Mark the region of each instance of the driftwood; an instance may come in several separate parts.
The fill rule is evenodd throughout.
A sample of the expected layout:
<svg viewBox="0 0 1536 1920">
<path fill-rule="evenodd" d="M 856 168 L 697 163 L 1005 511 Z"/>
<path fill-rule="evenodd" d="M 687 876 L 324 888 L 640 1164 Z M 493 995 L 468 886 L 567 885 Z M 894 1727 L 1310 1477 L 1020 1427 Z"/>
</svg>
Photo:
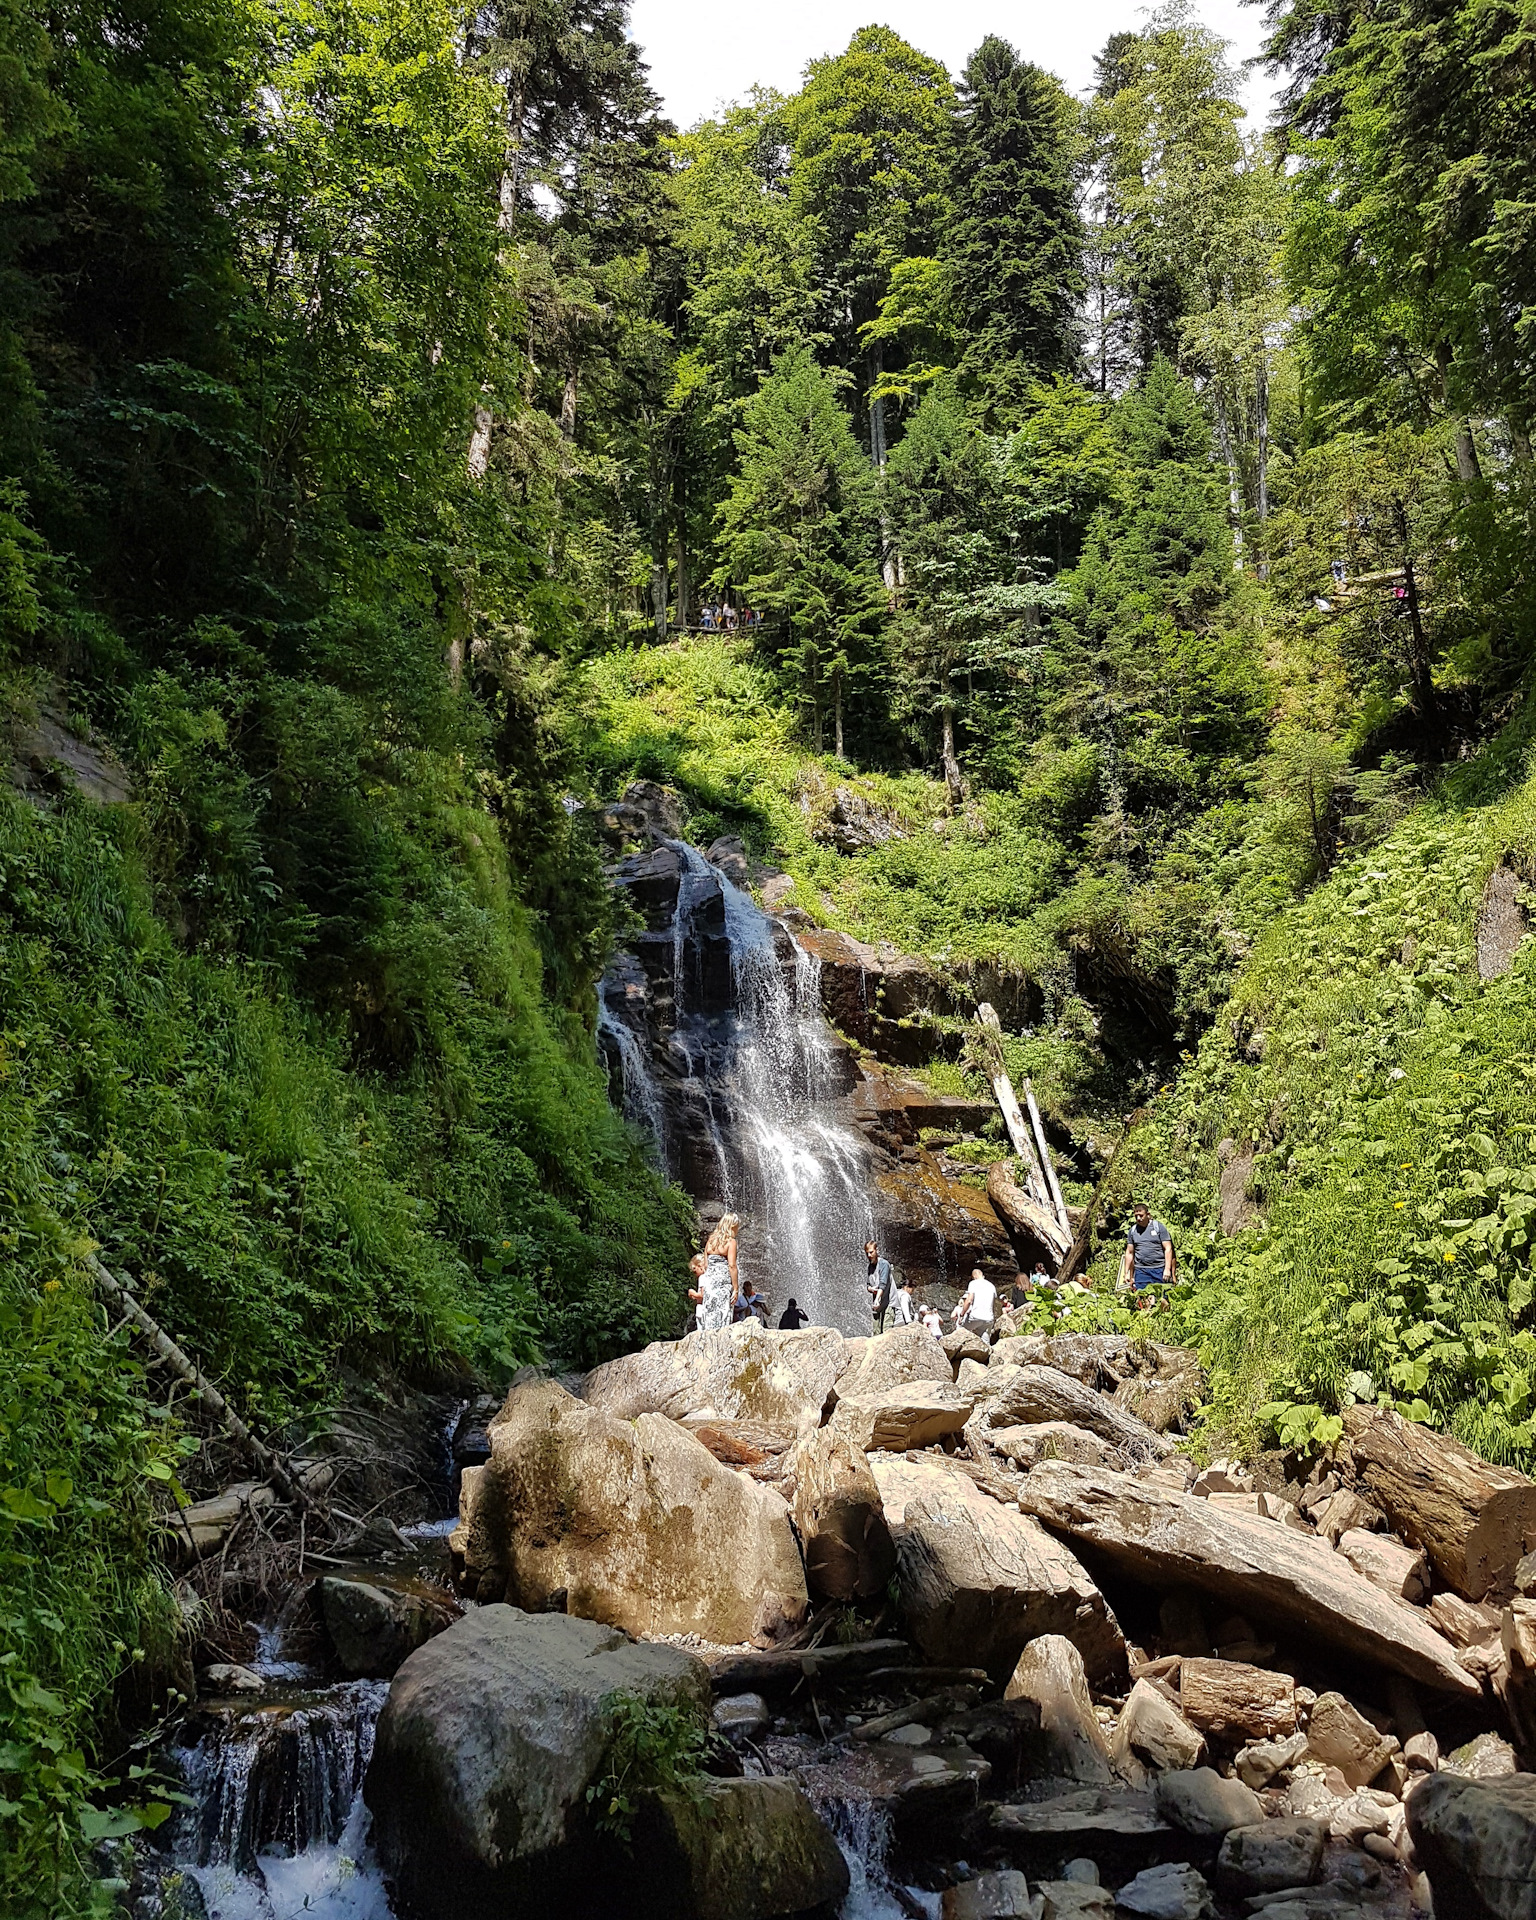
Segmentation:
<svg viewBox="0 0 1536 1920">
<path fill-rule="evenodd" d="M 1110 1399 L 1053 1366 L 1026 1365 L 1015 1373 L 1000 1368 L 999 1391 L 978 1406 L 989 1427 L 1062 1421 L 1098 1435 L 1135 1458 L 1164 1458 L 1173 1451 L 1173 1443 L 1141 1422 Z"/>
<path fill-rule="evenodd" d="M 908 1725 L 931 1722 L 934 1718 L 974 1705 L 979 1697 L 979 1688 L 968 1683 L 951 1686 L 869 1720 L 851 1730 L 850 1736 L 854 1741 L 867 1742 L 878 1740 Z"/>
<path fill-rule="evenodd" d="M 1050 1192 L 1046 1176 L 1005 1066 L 1001 1043 L 1001 1024 L 995 1009 L 985 1001 L 978 1008 L 977 1021 L 989 1079 L 1015 1153 L 1024 1165 L 1033 1196 L 1047 1211 L 1051 1211 Z"/>
<path fill-rule="evenodd" d="M 995 1210 L 1008 1225 L 1036 1240 L 1059 1259 L 1067 1252 L 1070 1237 L 1048 1209 L 1033 1198 L 1012 1179 L 1007 1161 L 998 1161 L 989 1168 L 987 1179 L 987 1194 Z"/>
<path fill-rule="evenodd" d="M 1082 1264 L 1088 1253 L 1101 1204 L 1120 1154 L 1135 1129 L 1145 1117 L 1146 1109 L 1136 1109 L 1129 1117 L 1090 1199 L 1069 1250 L 1056 1275 L 1059 1284 L 1072 1278 Z"/>
<path fill-rule="evenodd" d="M 290 1464 L 256 1437 L 186 1353 L 165 1332 L 128 1289 L 94 1254 L 87 1256 L 87 1265 L 97 1292 L 111 1309 L 134 1323 L 159 1358 L 196 1393 L 213 1416 L 283 1498 L 302 1513 L 315 1511 L 314 1503 L 301 1484 Z"/>
<path fill-rule="evenodd" d="M 802 1680 L 854 1678 L 901 1659 L 910 1659 L 912 1649 L 907 1641 L 893 1637 L 846 1645 L 786 1651 L 774 1650 L 727 1655 L 711 1667 L 711 1680 L 716 1693 L 755 1691 L 774 1686 L 793 1686 Z"/>
<path fill-rule="evenodd" d="M 1490 1464 L 1447 1435 L 1403 1420 L 1392 1411 L 1356 1406 L 1344 1414 L 1355 1470 L 1396 1531 L 1411 1545 L 1424 1548 L 1442 1581 L 1470 1600 L 1512 1590 L 1514 1569 L 1524 1554 L 1536 1547 L 1536 1485 L 1518 1472 Z"/>
<path fill-rule="evenodd" d="M 1158 1589 L 1193 1588 L 1254 1618 L 1289 1630 L 1440 1690 L 1476 1696 L 1480 1683 L 1459 1663 L 1454 1650 L 1417 1611 L 1389 1598 L 1325 1545 L 1269 1520 L 1215 1510 L 1204 1500 L 1169 1492 L 1140 1480 L 1044 1461 L 1023 1479 L 1020 1507 L 1118 1573 Z"/>
<path fill-rule="evenodd" d="M 1040 1160 L 1048 1186 L 1053 1211 L 1064 1235 L 1070 1232 L 1066 1207 L 1051 1157 L 1042 1119 L 1030 1079 L 1026 1077 L 1024 1083 L 1026 1102 L 1037 1145 Z"/>
</svg>

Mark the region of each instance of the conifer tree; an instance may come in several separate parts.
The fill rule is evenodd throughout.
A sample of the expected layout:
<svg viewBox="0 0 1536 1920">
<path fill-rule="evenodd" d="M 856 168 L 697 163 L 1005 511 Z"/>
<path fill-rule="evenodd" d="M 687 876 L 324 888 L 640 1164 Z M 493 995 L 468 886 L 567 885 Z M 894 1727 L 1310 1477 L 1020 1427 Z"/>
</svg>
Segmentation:
<svg viewBox="0 0 1536 1920">
<path fill-rule="evenodd" d="M 871 638 L 885 605 L 876 563 L 876 482 L 830 379 L 803 346 L 784 354 L 745 410 L 744 424 L 736 436 L 739 464 L 721 513 L 719 586 L 737 585 L 772 621 L 772 637 L 820 751 L 829 706 L 839 758 L 845 747 L 845 694 L 868 671 Z"/>
<path fill-rule="evenodd" d="M 949 192 L 956 212 L 947 233 L 945 254 L 954 327 L 966 343 L 959 367 L 965 386 L 983 395 L 989 415 L 1012 418 L 1030 380 L 1072 371 L 1078 356 L 1077 306 L 1083 291 L 1083 228 L 1075 203 L 1081 150 L 1078 109 L 1056 78 L 1020 58 L 1007 41 L 988 35 L 967 63 L 960 87 L 960 110 L 952 152 Z"/>
</svg>

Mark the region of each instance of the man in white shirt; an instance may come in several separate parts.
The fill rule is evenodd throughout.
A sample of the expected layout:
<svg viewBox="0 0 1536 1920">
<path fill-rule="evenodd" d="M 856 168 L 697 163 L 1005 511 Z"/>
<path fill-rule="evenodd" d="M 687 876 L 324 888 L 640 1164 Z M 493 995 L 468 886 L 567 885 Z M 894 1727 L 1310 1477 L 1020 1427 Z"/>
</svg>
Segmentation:
<svg viewBox="0 0 1536 1920">
<path fill-rule="evenodd" d="M 980 1268 L 972 1271 L 969 1290 L 956 1307 L 952 1317 L 956 1326 L 963 1325 L 984 1337 L 991 1334 L 994 1319 L 996 1288 L 985 1276 Z"/>
</svg>

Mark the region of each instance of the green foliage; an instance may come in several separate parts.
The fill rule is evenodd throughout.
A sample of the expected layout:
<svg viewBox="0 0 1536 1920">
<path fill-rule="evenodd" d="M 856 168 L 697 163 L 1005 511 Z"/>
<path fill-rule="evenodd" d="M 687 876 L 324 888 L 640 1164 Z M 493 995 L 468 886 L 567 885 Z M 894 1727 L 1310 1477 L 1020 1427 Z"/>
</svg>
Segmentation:
<svg viewBox="0 0 1536 1920">
<path fill-rule="evenodd" d="M 1016 416 L 1032 381 L 1073 372 L 1077 356 L 1077 306 L 1084 290 L 1082 264 L 1083 232 L 1076 194 L 1083 152 L 1079 109 L 1057 79 L 1020 58 L 1008 43 L 989 34 L 969 59 L 959 86 L 960 106 L 951 155 L 950 195 L 955 211 L 945 230 L 944 255 L 953 331 L 963 344 L 959 367 L 963 381 L 982 395 L 989 417 Z"/>
<path fill-rule="evenodd" d="M 709 1738 L 695 1705 L 648 1698 L 620 1691 L 608 1695 L 604 1702 L 609 1738 L 605 1773 L 587 1789 L 587 1801 L 594 1809 L 595 1826 L 628 1846 L 641 1797 L 650 1792 L 698 1792 Z"/>
</svg>

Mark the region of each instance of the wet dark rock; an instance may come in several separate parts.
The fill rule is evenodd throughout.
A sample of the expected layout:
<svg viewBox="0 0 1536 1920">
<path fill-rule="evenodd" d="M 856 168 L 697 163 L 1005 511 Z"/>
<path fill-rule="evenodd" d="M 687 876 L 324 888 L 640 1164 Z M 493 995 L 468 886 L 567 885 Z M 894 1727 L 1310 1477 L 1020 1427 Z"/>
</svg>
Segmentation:
<svg viewBox="0 0 1536 1920">
<path fill-rule="evenodd" d="M 350 1577 L 326 1576 L 315 1582 L 316 1604 L 341 1670 L 348 1678 L 391 1678 L 409 1654 L 451 1623 L 457 1610 L 446 1596 L 418 1588 Z"/>
<path fill-rule="evenodd" d="M 68 790 L 97 805 L 122 804 L 132 799 L 132 784 L 126 771 L 107 745 L 92 740 L 90 728 L 74 721 L 62 708 L 45 705 L 33 720 L 16 719 L 10 728 L 11 785 L 34 804 L 46 807 L 54 796 Z"/>
</svg>

